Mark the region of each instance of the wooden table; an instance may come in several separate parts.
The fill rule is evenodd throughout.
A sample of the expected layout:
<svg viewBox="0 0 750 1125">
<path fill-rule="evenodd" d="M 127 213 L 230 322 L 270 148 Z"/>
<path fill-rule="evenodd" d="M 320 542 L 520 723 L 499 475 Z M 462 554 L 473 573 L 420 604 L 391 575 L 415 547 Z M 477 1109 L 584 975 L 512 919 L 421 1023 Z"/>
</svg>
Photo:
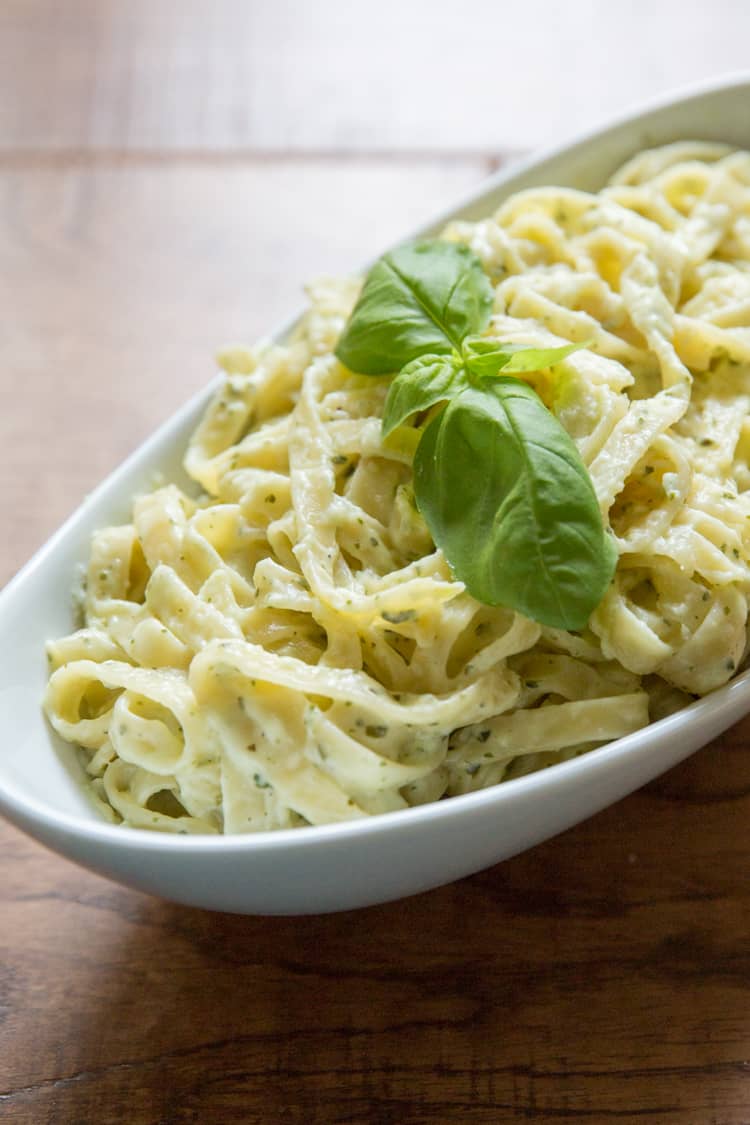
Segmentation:
<svg viewBox="0 0 750 1125">
<path fill-rule="evenodd" d="M 617 7 L 580 0 L 554 8 L 537 0 L 513 7 L 475 0 L 453 6 L 398 0 L 302 3 L 5 0 L 0 10 L 0 583 L 5 581 L 98 480 L 213 372 L 211 353 L 221 342 L 260 335 L 296 306 L 301 283 L 317 273 L 349 270 L 505 160 L 669 86 L 745 63 L 750 22 L 746 6 L 719 0 L 684 19 L 682 5 L 639 2 Z M 4 825 L 0 926 L 0 1119 L 23 1125 L 255 1123 L 593 1122 L 747 1125 L 750 1116 L 750 721 L 647 788 L 559 838 L 475 877 L 402 903 L 348 914 L 302 919 L 243 918 L 199 912 L 129 892 L 78 869 Z"/>
</svg>

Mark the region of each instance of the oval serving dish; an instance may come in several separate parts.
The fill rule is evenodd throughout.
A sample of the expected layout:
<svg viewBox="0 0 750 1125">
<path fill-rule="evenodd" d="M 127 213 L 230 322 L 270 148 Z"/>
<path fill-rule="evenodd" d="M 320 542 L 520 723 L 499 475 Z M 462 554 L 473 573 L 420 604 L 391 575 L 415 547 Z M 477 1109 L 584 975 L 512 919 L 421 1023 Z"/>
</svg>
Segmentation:
<svg viewBox="0 0 750 1125">
<path fill-rule="evenodd" d="M 71 747 L 54 738 L 43 717 L 40 703 L 46 682 L 45 641 L 70 631 L 71 590 L 77 565 L 86 559 L 90 535 L 95 528 L 125 518 L 134 494 L 147 488 L 155 470 L 182 481 L 180 462 L 186 443 L 217 383 L 213 383 L 147 441 L 89 497 L 65 525 L 0 594 L 0 812 L 39 841 L 72 860 L 128 886 L 191 905 L 241 913 L 313 913 L 362 907 L 426 890 L 477 871 L 521 851 L 581 821 L 687 757 L 750 710 L 750 672 L 672 716 L 588 754 L 486 790 L 411 809 L 342 824 L 244 836 L 174 836 L 108 825 L 99 818 L 84 793 L 84 774 Z M 639 150 L 685 138 L 712 140 L 750 149 L 750 77 L 740 75 L 662 101 L 554 151 L 496 175 L 458 205 L 409 237 L 434 233 L 452 218 L 476 219 L 490 213 L 508 194 L 533 185 L 556 184 L 596 191 L 619 165 Z"/>
</svg>

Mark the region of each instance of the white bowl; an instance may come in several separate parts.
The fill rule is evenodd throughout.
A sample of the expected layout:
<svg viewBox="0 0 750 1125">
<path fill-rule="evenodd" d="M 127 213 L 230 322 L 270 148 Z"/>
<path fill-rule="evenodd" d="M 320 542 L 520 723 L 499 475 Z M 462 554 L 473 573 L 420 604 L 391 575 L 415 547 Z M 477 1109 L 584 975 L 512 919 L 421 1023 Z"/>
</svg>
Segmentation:
<svg viewBox="0 0 750 1125">
<path fill-rule="evenodd" d="M 127 517 L 133 494 L 146 487 L 155 469 L 181 480 L 180 459 L 187 439 L 212 392 L 213 384 L 168 422 L 96 490 L 67 523 L 0 594 L 0 811 L 43 844 L 99 873 L 136 888 L 187 904 L 242 913 L 313 913 L 365 906 L 422 891 L 472 873 L 528 848 L 600 810 L 691 754 L 750 710 L 749 673 L 683 711 L 587 755 L 477 793 L 357 822 L 255 835 L 219 837 L 174 836 L 112 826 L 100 821 L 82 792 L 83 776 L 73 750 L 52 736 L 39 708 L 46 678 L 45 641 L 71 629 L 71 591 L 76 565 L 86 558 L 90 533 L 97 527 Z M 533 185 L 552 183 L 597 190 L 615 168 L 639 149 L 684 138 L 702 138 L 750 148 L 750 78 L 745 75 L 691 90 L 490 179 L 479 190 L 416 234 L 433 232 L 453 217 L 477 218 L 490 212 L 511 192 Z"/>
</svg>

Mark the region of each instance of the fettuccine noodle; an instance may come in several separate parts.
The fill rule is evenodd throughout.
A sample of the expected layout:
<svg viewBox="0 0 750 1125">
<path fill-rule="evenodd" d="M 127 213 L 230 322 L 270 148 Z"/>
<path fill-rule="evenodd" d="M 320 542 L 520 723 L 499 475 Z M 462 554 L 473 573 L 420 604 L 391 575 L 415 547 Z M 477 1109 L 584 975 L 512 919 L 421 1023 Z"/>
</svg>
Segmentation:
<svg viewBox="0 0 750 1125">
<path fill-rule="evenodd" d="M 184 466 L 197 487 L 190 495 L 171 483 L 135 500 L 131 524 L 100 530 L 93 541 L 78 632 L 49 645 L 51 675 L 44 705 L 56 732 L 82 749 L 98 805 L 113 821 L 175 832 L 239 833 L 348 820 L 466 793 L 578 755 L 630 732 L 726 682 L 742 662 L 747 642 L 750 529 L 750 155 L 713 145 L 685 142 L 638 155 L 598 194 L 552 187 L 520 191 L 483 222 L 452 222 L 442 237 L 471 245 L 495 287 L 494 313 L 485 334 L 496 340 L 539 346 L 592 341 L 561 364 L 526 377 L 576 442 L 620 552 L 614 581 L 584 630 L 576 634 L 543 627 L 509 610 L 479 604 L 455 580 L 414 505 L 411 466 L 416 428 L 406 427 L 382 443 L 380 421 L 388 380 L 349 374 L 332 354 L 360 284 L 325 280 L 311 287 L 311 307 L 288 343 L 229 349 L 219 359 L 228 374 L 189 444 Z"/>
</svg>

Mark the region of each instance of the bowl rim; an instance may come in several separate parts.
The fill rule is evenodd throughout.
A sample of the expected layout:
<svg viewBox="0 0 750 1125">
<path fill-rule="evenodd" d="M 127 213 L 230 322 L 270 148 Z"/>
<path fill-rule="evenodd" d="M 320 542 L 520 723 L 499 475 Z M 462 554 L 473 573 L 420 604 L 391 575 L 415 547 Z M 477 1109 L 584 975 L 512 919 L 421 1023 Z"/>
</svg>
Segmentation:
<svg viewBox="0 0 750 1125">
<path fill-rule="evenodd" d="M 666 741 L 684 725 L 700 720 L 708 730 L 717 714 L 732 711 L 728 726 L 750 707 L 750 668 L 720 687 L 669 716 L 577 757 L 487 788 L 409 808 L 348 821 L 265 832 L 224 835 L 168 833 L 113 824 L 63 812 L 19 790 L 0 775 L 0 813 L 27 832 L 32 824 L 44 829 L 47 835 L 74 837 L 121 852 L 200 854 L 221 853 L 235 854 L 318 847 L 373 836 L 399 828 L 408 832 L 437 818 L 455 820 L 474 815 L 489 806 L 501 807 L 521 795 L 533 795 L 538 789 L 565 788 L 582 773 L 594 776 L 609 769 L 611 762 L 653 751 L 653 742 Z M 664 110 L 714 94 L 746 88 L 750 97 L 750 71 L 735 71 L 664 93 L 555 145 L 533 153 L 496 171 L 410 234 L 415 238 L 440 226 L 504 184 L 559 156 L 568 156 L 619 129 Z M 0 611 L 13 600 L 16 593 L 42 569 L 72 528 L 139 464 L 175 436 L 204 405 L 225 377 L 220 372 L 154 431 L 87 495 L 77 508 L 0 591 Z M 272 338 L 284 338 L 300 314 L 287 321 Z"/>
</svg>

